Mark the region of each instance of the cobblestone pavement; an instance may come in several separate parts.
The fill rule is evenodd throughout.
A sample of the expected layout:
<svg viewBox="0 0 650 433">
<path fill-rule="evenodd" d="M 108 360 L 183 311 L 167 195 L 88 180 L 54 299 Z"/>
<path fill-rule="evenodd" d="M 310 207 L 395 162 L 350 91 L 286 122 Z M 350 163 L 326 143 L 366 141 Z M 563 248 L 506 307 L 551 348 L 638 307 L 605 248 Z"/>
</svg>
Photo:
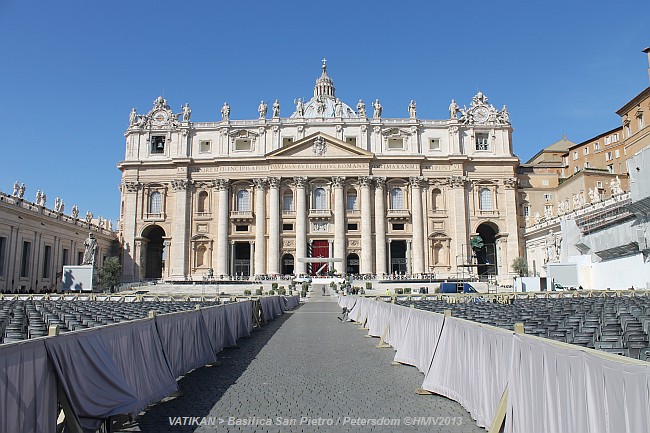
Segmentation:
<svg viewBox="0 0 650 433">
<path fill-rule="evenodd" d="M 221 366 L 197 369 L 179 382 L 184 395 L 152 407 L 132 424 L 119 431 L 166 432 L 448 432 L 484 432 L 458 403 L 439 396 L 419 396 L 414 393 L 424 378 L 414 367 L 389 365 L 394 355 L 393 349 L 376 349 L 377 339 L 364 337 L 365 333 L 356 325 L 339 321 L 340 310 L 333 298 L 322 296 L 319 286 L 313 292 L 308 302 L 254 332 L 253 337 L 241 340 L 238 348 L 225 350 L 220 354 Z"/>
</svg>

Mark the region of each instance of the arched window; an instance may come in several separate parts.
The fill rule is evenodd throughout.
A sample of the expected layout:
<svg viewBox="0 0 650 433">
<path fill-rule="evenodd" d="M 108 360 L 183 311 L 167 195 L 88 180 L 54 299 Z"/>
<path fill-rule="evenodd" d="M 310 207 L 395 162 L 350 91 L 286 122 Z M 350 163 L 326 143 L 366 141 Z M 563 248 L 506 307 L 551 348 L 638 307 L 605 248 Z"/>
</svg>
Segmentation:
<svg viewBox="0 0 650 433">
<path fill-rule="evenodd" d="M 357 210 L 357 194 L 355 190 L 349 190 L 347 194 L 347 210 Z"/>
<path fill-rule="evenodd" d="M 244 212 L 250 211 L 250 200 L 249 191 L 244 189 L 237 191 L 237 211 Z"/>
<path fill-rule="evenodd" d="M 390 192 L 390 199 L 391 209 L 404 209 L 404 205 L 403 192 L 400 188 L 393 188 Z"/>
<path fill-rule="evenodd" d="M 443 208 L 442 203 L 442 199 L 441 190 L 437 188 L 436 188 L 432 190 L 432 198 L 431 205 L 434 210 Z"/>
<path fill-rule="evenodd" d="M 160 192 L 156 191 L 152 192 L 151 192 L 149 200 L 149 213 L 152 214 L 159 214 L 161 213 L 162 205 L 162 196 Z"/>
<path fill-rule="evenodd" d="M 200 191 L 198 195 L 198 202 L 197 211 L 202 213 L 207 211 L 206 210 L 206 205 L 208 197 L 208 193 L 205 191 Z"/>
<path fill-rule="evenodd" d="M 283 206 L 283 210 L 286 211 L 294 211 L 293 194 L 290 192 L 286 192 L 283 196 L 283 201 L 282 199 Z"/>
<path fill-rule="evenodd" d="M 206 247 L 203 245 L 201 245 L 197 248 L 196 253 L 196 267 L 200 267 L 204 265 L 205 259 Z"/>
<path fill-rule="evenodd" d="M 482 188 L 480 191 L 480 209 L 484 211 L 491 211 L 492 209 L 492 195 L 491 191 L 487 188 Z"/>
<path fill-rule="evenodd" d="M 313 193 L 313 208 L 316 209 L 327 209 L 326 196 L 326 191 L 322 188 L 316 188 Z"/>
</svg>

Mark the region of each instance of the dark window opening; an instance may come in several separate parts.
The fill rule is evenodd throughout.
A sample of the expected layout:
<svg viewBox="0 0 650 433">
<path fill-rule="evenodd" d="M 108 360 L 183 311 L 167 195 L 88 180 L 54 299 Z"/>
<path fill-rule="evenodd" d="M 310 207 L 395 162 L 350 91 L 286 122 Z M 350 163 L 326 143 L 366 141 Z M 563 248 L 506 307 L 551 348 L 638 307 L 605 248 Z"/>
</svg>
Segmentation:
<svg viewBox="0 0 650 433">
<path fill-rule="evenodd" d="M 405 228 L 404 224 L 392 224 L 392 229 L 398 231 L 403 231 Z"/>
<path fill-rule="evenodd" d="M 151 153 L 154 154 L 160 154 L 164 153 L 165 147 L 165 137 L 163 136 L 152 136 L 151 141 Z"/>
<path fill-rule="evenodd" d="M 293 229 L 293 224 L 288 224 L 284 223 L 282 226 L 283 231 L 292 231 Z"/>
<path fill-rule="evenodd" d="M 235 227 L 235 231 L 240 232 L 246 232 L 249 230 L 249 226 L 247 225 L 236 225 Z"/>
<path fill-rule="evenodd" d="M 354 231 L 358 230 L 358 224 L 356 223 L 351 223 L 347 224 L 347 229 L 350 231 Z"/>
</svg>

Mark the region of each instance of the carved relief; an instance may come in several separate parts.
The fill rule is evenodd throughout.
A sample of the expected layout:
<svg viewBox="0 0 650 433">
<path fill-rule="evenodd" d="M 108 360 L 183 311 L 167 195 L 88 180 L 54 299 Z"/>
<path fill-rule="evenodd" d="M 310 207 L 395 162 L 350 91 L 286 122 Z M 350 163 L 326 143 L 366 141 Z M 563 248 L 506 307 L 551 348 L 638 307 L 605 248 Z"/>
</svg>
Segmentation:
<svg viewBox="0 0 650 433">
<path fill-rule="evenodd" d="M 374 177 L 374 180 L 375 188 L 379 189 L 381 188 L 383 189 L 385 185 L 386 181 L 386 177 Z"/>
<path fill-rule="evenodd" d="M 269 176 L 268 181 L 270 188 L 279 188 L 281 184 L 281 179 L 278 177 L 270 177 Z"/>
<path fill-rule="evenodd" d="M 422 185 L 424 181 L 424 178 L 419 176 L 413 176 L 409 177 L 409 183 L 411 187 L 412 188 L 420 188 Z"/>
<path fill-rule="evenodd" d="M 215 188 L 218 191 L 228 190 L 230 185 L 230 180 L 228 179 L 216 179 L 215 182 Z"/>
<path fill-rule="evenodd" d="M 298 188 L 304 188 L 307 184 L 307 177 L 299 176 L 293 178 L 295 186 Z"/>
<path fill-rule="evenodd" d="M 266 178 L 256 178 L 252 179 L 253 183 L 258 190 L 264 190 L 268 182 L 268 179 Z"/>
<path fill-rule="evenodd" d="M 327 144 L 325 139 L 322 137 L 318 137 L 314 140 L 313 147 L 313 151 L 316 155 L 323 156 L 326 152 L 327 148 Z"/>
<path fill-rule="evenodd" d="M 453 188 L 464 188 L 468 181 L 467 177 L 465 176 L 452 176 L 448 179 L 449 185 Z"/>
<path fill-rule="evenodd" d="M 504 186 L 508 189 L 514 189 L 517 185 L 517 180 L 514 178 L 506 178 L 508 179 L 504 179 L 503 182 Z"/>
<path fill-rule="evenodd" d="M 190 182 L 186 179 L 175 179 L 171 181 L 171 186 L 173 191 L 182 191 L 187 190 L 189 183 Z"/>
<path fill-rule="evenodd" d="M 314 222 L 312 228 L 314 232 L 328 232 L 329 226 L 327 222 Z"/>
<path fill-rule="evenodd" d="M 127 192 L 132 192 L 130 193 L 137 192 L 141 185 L 139 182 L 128 181 L 124 181 L 122 185 Z"/>
<path fill-rule="evenodd" d="M 372 177 L 368 176 L 359 176 L 358 179 L 358 183 L 360 187 L 364 188 L 368 188 L 371 186 L 372 182 Z"/>
<path fill-rule="evenodd" d="M 342 188 L 345 180 L 345 177 L 343 176 L 336 176 L 332 177 L 332 186 L 335 188 Z"/>
</svg>

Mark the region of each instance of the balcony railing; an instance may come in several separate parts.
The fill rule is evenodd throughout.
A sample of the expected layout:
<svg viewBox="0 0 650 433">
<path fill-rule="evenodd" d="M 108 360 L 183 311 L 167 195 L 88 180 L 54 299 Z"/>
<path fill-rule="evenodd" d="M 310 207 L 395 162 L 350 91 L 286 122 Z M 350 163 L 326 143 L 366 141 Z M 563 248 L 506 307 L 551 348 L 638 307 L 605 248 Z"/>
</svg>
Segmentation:
<svg viewBox="0 0 650 433">
<path fill-rule="evenodd" d="M 161 221 L 165 219 L 165 214 L 163 213 L 149 213 L 149 212 L 145 214 L 145 220 L 152 221 Z"/>
<path fill-rule="evenodd" d="M 286 217 L 295 217 L 296 213 L 296 211 L 294 210 L 282 210 L 282 215 Z"/>
<path fill-rule="evenodd" d="M 330 209 L 310 209 L 309 212 L 309 217 L 315 219 L 330 219 L 332 214 Z"/>
<path fill-rule="evenodd" d="M 231 211 L 230 214 L 230 219 L 233 220 L 237 220 L 241 221 L 254 219 L 253 218 L 253 212 L 249 210 L 247 211 Z"/>
<path fill-rule="evenodd" d="M 360 210 L 356 209 L 347 209 L 346 212 L 347 215 L 350 216 L 359 216 L 360 214 Z"/>
<path fill-rule="evenodd" d="M 408 219 L 410 216 L 410 211 L 407 209 L 388 209 L 387 213 L 387 217 L 389 218 L 396 219 Z"/>
</svg>

